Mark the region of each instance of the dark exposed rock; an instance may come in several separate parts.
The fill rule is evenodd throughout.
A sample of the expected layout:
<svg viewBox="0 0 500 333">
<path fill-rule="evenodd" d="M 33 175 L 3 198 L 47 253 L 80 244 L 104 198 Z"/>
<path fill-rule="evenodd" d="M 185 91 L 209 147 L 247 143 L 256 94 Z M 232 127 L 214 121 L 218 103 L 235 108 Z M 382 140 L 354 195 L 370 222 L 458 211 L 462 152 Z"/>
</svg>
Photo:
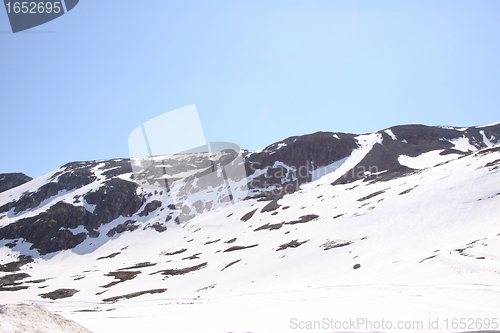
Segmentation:
<svg viewBox="0 0 500 333">
<path fill-rule="evenodd" d="M 201 288 L 194 291 L 199 292 L 205 290 L 211 289 L 215 288 L 216 284 L 214 284 L 204 287 Z"/>
<path fill-rule="evenodd" d="M 209 241 L 204 244 L 205 245 L 207 245 L 215 243 L 219 241 L 220 241 L 220 239 L 216 239 L 218 240 Z"/>
<path fill-rule="evenodd" d="M 194 254 L 190 256 L 182 258 L 182 260 L 187 260 L 200 259 L 199 255 L 203 254 L 201 253 L 198 253 Z"/>
<path fill-rule="evenodd" d="M 256 170 L 268 168 L 267 173 L 256 178 L 248 185 L 252 189 L 260 189 L 275 185 L 281 186 L 285 183 L 292 181 L 294 177 L 298 179 L 298 185 L 305 183 L 310 181 L 312 176 L 309 172 L 342 159 L 350 155 L 352 150 L 358 147 L 355 139 L 355 135 L 350 134 L 336 133 L 340 139 L 334 138 L 333 133 L 323 132 L 318 132 L 313 134 L 297 137 L 291 137 L 279 142 L 273 144 L 267 147 L 259 153 L 252 153 L 245 161 L 245 166 L 247 175 L 252 175 Z M 287 166 L 291 167 L 296 171 L 292 173 L 280 165 L 275 165 L 276 162 L 280 162 Z"/>
<path fill-rule="evenodd" d="M 353 182 L 360 179 L 364 179 L 365 181 L 372 180 L 380 180 L 378 181 L 389 180 L 404 175 L 414 170 L 400 164 L 398 160 L 399 155 L 385 146 L 378 143 L 376 143 L 373 147 L 357 165 L 335 181 L 331 185 L 345 184 Z"/>
<path fill-rule="evenodd" d="M 464 132 L 451 128 L 447 128 L 419 125 L 403 125 L 389 128 L 398 140 L 393 140 L 384 132 L 381 133 L 385 134 L 383 144 L 386 145 L 395 145 L 396 154 L 403 154 L 414 157 L 420 154 L 433 150 L 452 148 L 453 144 L 447 141 L 439 139 L 451 140 L 459 138 L 463 136 Z M 400 142 L 405 139 L 407 143 Z"/>
<path fill-rule="evenodd" d="M 49 293 L 39 294 L 40 297 L 45 298 L 50 298 L 48 299 L 54 300 L 71 297 L 78 292 L 79 292 L 79 290 L 73 289 L 58 289 Z"/>
<path fill-rule="evenodd" d="M 159 273 L 168 277 L 168 276 L 183 275 L 187 273 L 202 269 L 206 267 L 207 263 L 206 262 L 195 266 L 188 267 L 180 269 L 170 269 L 162 270 L 149 274 L 152 275 L 157 274 Z"/>
<path fill-rule="evenodd" d="M 223 243 L 229 244 L 234 242 L 238 239 L 237 238 L 233 238 L 229 240 Z"/>
<path fill-rule="evenodd" d="M 298 242 L 298 240 L 293 240 L 291 241 L 283 244 L 279 246 L 279 247 L 276 251 L 284 250 L 288 248 L 295 248 L 309 241 L 310 240 L 301 241 L 303 242 Z"/>
<path fill-rule="evenodd" d="M 267 204 L 267 205 L 262 208 L 261 213 L 266 212 L 274 211 L 274 210 L 278 209 L 281 205 L 276 202 L 279 201 L 275 199 Z"/>
<path fill-rule="evenodd" d="M 122 253 L 120 252 L 117 252 L 113 253 L 107 256 L 97 258 L 96 260 L 108 259 L 113 258 Z"/>
<path fill-rule="evenodd" d="M 166 291 L 168 289 L 164 288 L 160 288 L 162 289 L 155 289 L 137 292 L 127 294 L 119 296 L 112 297 L 104 299 L 103 298 L 103 302 L 110 303 L 118 301 L 124 299 L 128 299 L 140 296 L 146 294 L 153 294 L 162 293 Z"/>
<path fill-rule="evenodd" d="M 23 238 L 32 243 L 32 249 L 36 249 L 42 254 L 73 248 L 85 240 L 88 235 L 81 233 L 74 235 L 69 229 L 74 229 L 80 226 L 84 226 L 91 237 L 98 237 L 98 232 L 94 229 L 98 229 L 100 225 L 110 222 L 120 216 L 129 216 L 138 211 L 144 200 L 136 192 L 137 184 L 119 179 L 112 179 L 105 182 L 97 191 L 86 194 L 84 198 L 89 204 L 95 205 L 93 213 L 88 212 L 85 208 L 62 202 L 58 202 L 47 210 L 33 217 L 21 219 L 0 229 L 0 239 L 12 239 Z M 86 168 L 63 173 L 57 177 L 58 181 L 45 184 L 37 192 L 25 194 L 15 205 L 15 211 L 36 207 L 43 199 L 56 194 L 64 186 L 66 190 L 74 186 L 81 186 L 94 179 Z M 134 229 L 134 225 L 126 225 L 121 227 L 130 230 Z M 114 229 L 111 233 L 118 232 L 120 228 Z"/>
<path fill-rule="evenodd" d="M 353 269 L 358 269 L 362 266 L 359 264 L 355 264 L 353 267 Z"/>
<path fill-rule="evenodd" d="M 16 201 L 12 201 L 0 206 L 0 213 L 8 212 L 10 210 L 14 207 L 15 207 Z"/>
<path fill-rule="evenodd" d="M 265 229 L 271 230 L 275 230 L 279 229 L 283 226 L 284 222 L 280 222 L 282 223 L 272 224 L 268 223 L 261 226 L 255 229 L 254 231 L 267 230 Z"/>
<path fill-rule="evenodd" d="M 434 255 L 429 257 L 428 257 L 421 260 L 419 263 L 421 263 L 425 261 L 433 258 L 437 256 L 438 255 Z"/>
<path fill-rule="evenodd" d="M 133 171 L 131 165 L 131 163 L 129 159 L 113 159 L 115 160 L 110 160 L 104 161 L 101 163 L 105 164 L 99 168 L 102 169 L 107 170 L 101 173 L 105 176 L 105 177 L 110 178 L 118 176 L 123 174 L 130 173 Z"/>
<path fill-rule="evenodd" d="M 95 238 L 99 237 L 100 234 L 101 233 L 95 230 L 91 229 L 89 231 L 88 229 L 88 234 L 90 238 Z"/>
<path fill-rule="evenodd" d="M 26 281 L 26 283 L 32 283 L 36 284 L 45 282 L 45 281 L 49 280 L 48 278 L 46 279 L 41 279 Z"/>
<path fill-rule="evenodd" d="M 277 199 L 279 199 L 283 197 L 283 195 L 279 193 L 277 196 L 273 191 L 267 191 L 263 189 L 262 188 L 260 192 L 256 192 L 253 194 L 248 196 L 243 200 L 251 200 L 249 199 L 260 201 L 258 202 L 267 201 L 271 201 Z"/>
<path fill-rule="evenodd" d="M 47 183 L 42 186 L 35 192 L 27 192 L 16 202 L 14 211 L 16 214 L 26 210 L 35 208 L 43 201 L 53 196 L 57 195 L 60 191 L 64 190 L 68 191 L 80 188 L 91 183 L 97 179 L 90 169 L 95 165 L 95 162 L 75 162 L 64 165 L 65 170 L 55 174 L 51 179 L 51 182 Z"/>
<path fill-rule="evenodd" d="M 158 232 L 163 232 L 167 230 L 167 227 L 162 224 L 158 222 L 156 222 L 150 225 L 146 226 L 146 228 L 151 228 Z"/>
<path fill-rule="evenodd" d="M 158 263 L 145 262 L 141 262 L 143 263 L 139 263 L 132 266 L 119 269 L 117 270 L 119 271 L 131 269 L 135 269 L 147 267 L 151 267 L 156 265 Z"/>
<path fill-rule="evenodd" d="M 274 224 L 268 223 L 261 226 L 255 229 L 254 231 L 258 231 L 267 229 L 270 230 L 275 230 L 279 229 L 284 225 L 291 225 L 301 223 L 305 223 L 309 222 L 318 218 L 320 216 L 313 214 L 310 214 L 302 216 L 297 220 L 287 222 L 283 222 Z"/>
<path fill-rule="evenodd" d="M 497 159 L 497 160 L 490 162 L 484 165 L 486 166 L 483 167 L 490 167 L 500 164 L 500 159 Z"/>
<path fill-rule="evenodd" d="M 21 283 L 16 281 L 25 279 L 29 277 L 30 277 L 30 275 L 26 273 L 16 273 L 12 274 L 6 275 L 0 278 L 0 291 L 14 291 L 23 289 L 27 289 L 29 287 L 22 286 L 22 288 L 19 288 L 21 284 Z"/>
<path fill-rule="evenodd" d="M 307 215 L 301 216 L 298 220 L 290 221 L 291 222 L 287 222 L 284 224 L 289 224 L 291 225 L 299 223 L 306 223 L 313 220 L 317 219 L 319 216 L 315 214 L 309 214 Z"/>
<path fill-rule="evenodd" d="M 16 284 L 11 286 L 0 287 L 0 291 L 17 291 L 27 289 L 29 289 L 29 286 L 27 286 L 20 284 Z"/>
<path fill-rule="evenodd" d="M 148 216 L 149 214 L 149 213 L 153 212 L 157 209 L 162 206 L 162 202 L 157 200 L 154 200 L 148 203 L 147 203 L 143 210 L 138 215 L 141 217 Z"/>
<path fill-rule="evenodd" d="M 159 254 L 161 255 L 167 256 L 179 254 L 184 252 L 188 250 L 184 248 L 183 249 L 176 251 L 172 252 L 168 253 L 170 252 L 166 252 L 164 251 Z"/>
<path fill-rule="evenodd" d="M 15 204 L 14 213 L 18 213 L 23 211 L 37 207 L 42 201 L 56 195 L 61 189 L 58 183 L 47 183 L 40 187 L 37 192 L 27 192 L 23 194 Z"/>
<path fill-rule="evenodd" d="M 34 178 L 29 177 L 22 173 L 3 173 L 1 174 L 0 175 L 0 193 L 8 190 L 28 182 L 32 180 Z"/>
<path fill-rule="evenodd" d="M 103 183 L 103 185 L 97 191 L 93 192 L 87 193 L 84 198 L 88 204 L 96 205 L 93 214 L 93 229 L 96 229 L 102 225 L 110 222 L 120 216 L 129 217 L 138 211 L 145 200 L 145 199 L 136 194 L 137 188 L 137 184 L 117 178 L 114 178 Z"/>
<path fill-rule="evenodd" d="M 255 210 L 253 210 L 247 213 L 243 216 L 242 216 L 240 220 L 245 222 L 249 220 L 254 214 L 257 210 L 256 208 Z"/>
<path fill-rule="evenodd" d="M 356 201 L 360 201 L 359 202 L 367 200 L 379 195 L 385 193 L 386 190 L 380 190 L 382 191 L 378 191 L 361 198 L 360 198 Z"/>
<path fill-rule="evenodd" d="M 500 151 L 500 146 L 494 146 L 496 147 L 492 147 L 478 151 L 476 154 L 479 155 L 485 155 L 491 153 Z"/>
<path fill-rule="evenodd" d="M 13 248 L 17 245 L 17 240 L 14 240 L 16 241 L 10 243 L 6 243 L 5 246 L 12 249 Z"/>
<path fill-rule="evenodd" d="M 232 262 L 231 262 L 228 264 L 223 268 L 220 270 L 222 271 L 237 263 L 243 259 L 238 259 L 240 260 L 236 260 Z"/>
<path fill-rule="evenodd" d="M 399 195 L 403 195 L 408 193 L 412 191 L 414 188 L 410 188 L 408 189 L 403 191 L 398 194 Z"/>
<path fill-rule="evenodd" d="M 244 246 L 233 246 L 223 251 L 226 252 L 231 252 L 233 251 L 246 249 L 251 248 L 258 246 L 258 244 L 252 244 L 254 245 Z"/>
<path fill-rule="evenodd" d="M 103 286 L 100 287 L 104 288 L 108 288 L 120 283 L 130 280 L 134 279 L 137 275 L 141 273 L 140 271 L 114 271 L 116 272 L 111 272 L 107 274 L 104 275 L 107 276 L 111 276 L 115 278 L 115 280 Z"/>
<path fill-rule="evenodd" d="M 384 131 L 379 131 L 383 139 L 382 144 L 377 143 L 361 162 L 333 183 L 333 185 L 350 183 L 359 179 L 369 180 L 384 181 L 404 176 L 412 172 L 412 169 L 401 165 L 397 160 L 400 155 L 415 157 L 421 154 L 434 150 L 442 150 L 441 154 L 444 155 L 453 153 L 463 155 L 469 154 L 455 149 L 454 144 L 447 140 L 452 140 L 465 137 L 471 145 L 479 149 L 486 147 L 481 132 L 482 130 L 488 138 L 492 138 L 497 143 L 500 136 L 500 125 L 487 126 L 480 129 L 471 127 L 464 131 L 453 128 L 433 127 L 421 125 L 403 125 L 389 128 L 398 140 L 394 140 Z M 384 173 L 376 174 L 383 171 Z"/>
<path fill-rule="evenodd" d="M 23 238 L 27 241 L 34 244 L 30 248 L 37 249 L 42 254 L 73 248 L 82 242 L 86 239 L 86 233 L 73 234 L 69 229 L 77 228 L 80 225 L 87 227 L 91 224 L 92 218 L 91 214 L 82 207 L 78 207 L 62 202 L 58 202 L 46 211 L 32 217 L 21 219 L 0 229 L 0 239 L 12 239 Z"/>
<path fill-rule="evenodd" d="M 135 224 L 138 222 L 134 220 L 128 220 L 123 223 L 119 224 L 115 227 L 109 230 L 106 235 L 109 237 L 113 237 L 116 234 L 122 233 L 126 231 L 133 231 L 139 228 L 139 226 Z"/>
<path fill-rule="evenodd" d="M 32 257 L 30 256 L 20 255 L 17 259 L 19 260 L 15 261 L 6 264 L 0 265 L 0 271 L 6 272 L 10 272 L 19 271 L 21 267 L 25 265 L 34 261 Z"/>
</svg>

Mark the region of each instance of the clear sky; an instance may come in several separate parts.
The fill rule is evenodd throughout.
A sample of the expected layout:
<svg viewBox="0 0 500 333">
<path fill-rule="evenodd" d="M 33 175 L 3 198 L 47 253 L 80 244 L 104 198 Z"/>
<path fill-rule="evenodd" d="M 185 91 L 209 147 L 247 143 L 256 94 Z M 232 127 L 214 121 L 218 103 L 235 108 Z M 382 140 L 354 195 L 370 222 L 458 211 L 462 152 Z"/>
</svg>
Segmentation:
<svg viewBox="0 0 500 333">
<path fill-rule="evenodd" d="M 81 0 L 67 15 L 28 31 L 12 34 L 4 7 L 0 9 L 0 77 L 1 147 L 0 172 L 23 172 L 35 178 L 71 161 L 128 157 L 128 136 L 137 126 L 168 111 L 192 104 L 196 105 L 207 141 L 230 141 L 252 151 L 288 137 L 321 131 L 366 133 L 401 124 L 417 123 L 431 125 L 471 126 L 500 122 L 500 1 L 425 0 L 403 1 L 310 0 L 260 1 Z"/>
</svg>

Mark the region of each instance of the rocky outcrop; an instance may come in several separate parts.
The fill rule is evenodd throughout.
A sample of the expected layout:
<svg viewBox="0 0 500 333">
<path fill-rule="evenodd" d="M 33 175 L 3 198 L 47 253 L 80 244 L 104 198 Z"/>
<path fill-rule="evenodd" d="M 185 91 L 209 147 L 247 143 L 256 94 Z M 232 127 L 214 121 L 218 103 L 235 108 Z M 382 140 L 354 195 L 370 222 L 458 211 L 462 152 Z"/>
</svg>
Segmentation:
<svg viewBox="0 0 500 333">
<path fill-rule="evenodd" d="M 82 207 L 78 207 L 62 202 L 58 202 L 46 211 L 32 217 L 21 219 L 0 229 L 0 239 L 15 239 L 22 238 L 31 243 L 32 243 L 31 249 L 37 249 L 42 254 L 73 248 L 85 240 L 87 235 L 82 232 L 75 234 L 69 229 L 74 229 L 81 225 L 88 227 L 91 223 L 92 219 L 92 214 L 87 211 Z"/>
<path fill-rule="evenodd" d="M 473 127 L 459 130 L 455 128 L 436 127 L 432 127 L 421 125 L 405 125 L 392 127 L 390 129 L 378 132 L 382 136 L 383 140 L 381 144 L 375 144 L 369 153 L 364 157 L 362 161 L 331 184 L 333 185 L 349 183 L 361 179 L 367 181 L 374 180 L 383 181 L 402 176 L 413 170 L 399 163 L 398 158 L 401 154 L 412 157 L 435 150 L 441 150 L 441 155 L 452 154 L 467 155 L 469 152 L 456 149 L 453 141 L 464 137 L 472 147 L 479 149 L 487 147 L 486 140 L 494 144 L 499 143 L 500 133 L 500 125 L 495 125 L 478 128 Z M 387 131 L 391 131 L 395 138 L 390 136 Z"/>
<path fill-rule="evenodd" d="M 58 172 L 51 177 L 50 181 L 42 186 L 35 192 L 26 192 L 16 201 L 12 202 L 7 205 L 0 207 L 0 212 L 4 212 L 14 208 L 14 213 L 17 214 L 24 211 L 38 207 L 41 202 L 56 195 L 63 190 L 69 191 L 75 189 L 80 188 L 91 183 L 96 180 L 96 176 L 92 173 L 91 168 L 95 166 L 95 162 L 73 162 L 62 167 L 66 169 Z"/>
<path fill-rule="evenodd" d="M 0 219 L 11 219 L 0 230 L 0 239 L 12 240 L 4 245 L 14 249 L 23 241 L 32 243 L 31 249 L 37 249 L 42 254 L 74 248 L 90 237 L 115 237 L 122 233 L 151 228 L 159 232 L 166 232 L 168 223 L 182 223 L 198 214 L 209 211 L 219 203 L 227 203 L 234 199 L 227 189 L 227 179 L 215 172 L 216 166 L 228 166 L 232 163 L 244 164 L 250 190 L 247 200 L 270 201 L 259 211 L 275 215 L 281 207 L 278 202 L 285 195 L 299 190 L 302 184 L 312 181 L 314 171 L 321 171 L 321 176 L 331 171 L 356 149 L 362 147 L 360 136 L 352 134 L 318 132 L 308 135 L 291 137 L 271 145 L 257 152 L 244 152 L 242 161 L 236 159 L 236 152 L 231 150 L 223 151 L 212 160 L 208 154 L 190 154 L 156 158 L 139 172 L 133 169 L 131 163 L 144 163 L 127 159 L 118 159 L 68 163 L 52 175 L 45 184 L 37 188 L 33 186 L 19 197 L 2 196 L 10 199 L 0 202 Z M 382 181 L 407 175 L 416 171 L 399 163 L 400 155 L 415 157 L 430 151 L 439 150 L 442 155 L 450 154 L 467 155 L 472 150 L 498 144 L 500 136 L 500 124 L 488 126 L 461 128 L 414 125 L 395 126 L 375 133 L 378 137 L 377 141 L 357 164 L 334 181 L 332 185 L 349 183 L 361 179 L 365 181 Z M 22 174 L 0 174 L 0 192 L 27 182 L 30 178 Z M 318 217 L 312 214 L 295 221 L 264 225 L 255 230 L 277 230 L 286 224 L 303 223 Z M 120 221 L 100 234 L 102 226 L 123 217 Z M 241 217 L 242 222 L 249 221 L 257 210 L 255 209 Z M 31 213 L 42 205 L 50 207 L 36 214 Z M 175 191 L 171 192 L 167 183 L 174 184 L 175 180 Z M 242 178 L 234 179 L 228 174 L 228 179 L 236 182 Z M 188 197 L 199 196 L 191 202 Z M 142 190 L 136 181 L 145 185 Z M 239 174 L 233 176 L 244 177 Z"/>
<path fill-rule="evenodd" d="M 23 218 L 0 229 L 0 239 L 15 239 L 22 238 L 31 243 L 31 249 L 37 249 L 41 255 L 53 252 L 73 248 L 84 241 L 88 236 L 93 237 L 98 236 L 98 228 L 102 225 L 108 223 L 121 216 L 129 217 L 139 210 L 145 199 L 136 193 L 137 187 L 135 183 L 116 178 L 105 182 L 96 192 L 90 192 L 84 196 L 84 200 L 95 207 L 92 213 L 88 211 L 82 206 L 76 206 L 61 201 L 56 203 L 46 211 L 32 217 Z M 75 234 L 71 231 L 79 226 L 84 226 L 87 232 L 82 232 Z"/>
<path fill-rule="evenodd" d="M 286 188 L 298 190 L 298 185 L 311 181 L 312 177 L 310 172 L 344 158 L 350 155 L 353 149 L 357 149 L 358 145 L 353 134 L 334 133 L 324 132 L 318 132 L 313 134 L 296 137 L 291 137 L 267 147 L 260 152 L 249 154 L 245 161 L 245 166 L 247 175 L 252 175 L 258 170 L 267 170 L 264 174 L 254 178 L 249 184 L 250 189 L 263 189 L 275 185 L 284 186 L 297 184 L 297 186 L 289 186 Z M 291 173 L 287 167 L 292 168 Z"/>
<path fill-rule="evenodd" d="M 162 202 L 157 200 L 153 200 L 145 205 L 144 209 L 137 215 L 141 217 L 147 216 L 151 213 L 155 211 L 157 209 L 162 206 Z"/>
<path fill-rule="evenodd" d="M 26 175 L 22 173 L 2 173 L 4 174 L 0 174 L 0 193 L 23 184 L 32 180 L 33 178 L 29 177 Z"/>
<path fill-rule="evenodd" d="M 92 228 L 95 229 L 99 228 L 103 224 L 109 223 L 120 216 L 129 217 L 138 211 L 145 201 L 145 198 L 138 195 L 137 192 L 138 185 L 136 183 L 118 178 L 114 178 L 104 182 L 102 186 L 95 192 L 90 192 L 84 196 L 84 199 L 88 204 L 95 205 L 92 221 Z"/>
</svg>

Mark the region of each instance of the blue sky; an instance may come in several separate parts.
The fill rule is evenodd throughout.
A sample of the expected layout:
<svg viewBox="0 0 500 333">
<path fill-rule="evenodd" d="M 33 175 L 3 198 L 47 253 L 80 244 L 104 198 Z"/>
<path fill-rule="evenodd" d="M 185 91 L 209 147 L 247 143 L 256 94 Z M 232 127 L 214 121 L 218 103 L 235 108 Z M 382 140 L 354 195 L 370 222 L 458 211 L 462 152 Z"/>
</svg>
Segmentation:
<svg viewBox="0 0 500 333">
<path fill-rule="evenodd" d="M 354 1 L 287 0 L 283 1 L 176 1 L 82 0 L 72 11 L 55 20 L 25 32 L 11 34 L 5 9 L 0 8 L 0 108 L 2 123 L 0 172 L 23 172 L 35 178 L 71 161 L 128 157 L 128 135 L 139 125 L 168 111 L 192 104 L 196 105 L 207 141 L 230 141 L 247 149 L 256 150 L 287 137 L 321 131 L 366 133 L 400 124 L 416 123 L 430 125 L 474 126 L 500 121 L 500 1 Z"/>
</svg>

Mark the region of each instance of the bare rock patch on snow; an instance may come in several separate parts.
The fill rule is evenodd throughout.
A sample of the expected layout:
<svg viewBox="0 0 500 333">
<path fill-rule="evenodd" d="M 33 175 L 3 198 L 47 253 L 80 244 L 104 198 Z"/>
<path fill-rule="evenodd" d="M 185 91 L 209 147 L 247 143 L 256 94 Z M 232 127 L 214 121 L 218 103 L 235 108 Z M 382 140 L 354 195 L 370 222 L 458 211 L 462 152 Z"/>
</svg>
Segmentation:
<svg viewBox="0 0 500 333">
<path fill-rule="evenodd" d="M 50 292 L 38 295 L 43 298 L 48 298 L 52 300 L 67 298 L 71 297 L 78 292 L 79 292 L 79 290 L 73 289 L 58 289 L 51 292 Z"/>
</svg>

